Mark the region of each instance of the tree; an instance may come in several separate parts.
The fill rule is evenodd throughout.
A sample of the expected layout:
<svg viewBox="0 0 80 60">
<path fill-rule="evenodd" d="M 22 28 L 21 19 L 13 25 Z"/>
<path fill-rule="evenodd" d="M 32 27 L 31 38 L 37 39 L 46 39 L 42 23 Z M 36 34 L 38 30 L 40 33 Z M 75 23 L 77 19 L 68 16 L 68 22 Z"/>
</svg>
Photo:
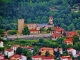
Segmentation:
<svg viewBox="0 0 80 60">
<path fill-rule="evenodd" d="M 35 46 L 34 48 L 33 55 L 37 55 L 39 50 L 38 47 Z"/>
<path fill-rule="evenodd" d="M 13 34 L 17 34 L 17 31 L 15 30 L 12 30 L 8 31 L 8 34 L 15 35 Z"/>
<path fill-rule="evenodd" d="M 0 47 L 0 52 L 4 51 L 4 47 Z"/>
<path fill-rule="evenodd" d="M 30 33 L 29 28 L 28 30 L 28 26 L 25 26 L 23 31 L 22 32 L 23 35 L 29 35 Z"/>
<path fill-rule="evenodd" d="M 80 35 L 80 30 L 78 30 L 78 34 Z"/>
<path fill-rule="evenodd" d="M 31 60 L 32 55 L 31 51 L 28 50 L 27 55 L 27 60 Z"/>
<path fill-rule="evenodd" d="M 0 29 L 0 35 L 3 36 L 4 36 L 5 29 Z"/>
<path fill-rule="evenodd" d="M 49 33 L 51 32 L 49 31 L 54 31 L 54 26 L 50 27 L 47 29 L 48 34 Z"/>
<path fill-rule="evenodd" d="M 62 44 L 64 39 L 62 38 L 58 38 L 57 41 L 58 44 Z"/>
<path fill-rule="evenodd" d="M 28 49 L 27 48 L 23 48 L 22 50 L 22 54 L 26 56 L 27 56 Z"/>
<path fill-rule="evenodd" d="M 75 43 L 73 47 L 77 50 L 80 50 L 80 42 L 76 42 L 78 43 Z"/>
<path fill-rule="evenodd" d="M 68 27 L 68 31 L 71 31 L 75 29 L 74 26 L 74 24 L 70 24 Z"/>
<path fill-rule="evenodd" d="M 18 47 L 16 51 L 16 55 L 17 54 L 21 55 L 23 51 L 22 48 Z"/>
<path fill-rule="evenodd" d="M 41 37 L 39 40 L 39 43 L 43 43 L 44 41 L 43 37 L 42 39 Z"/>
<path fill-rule="evenodd" d="M 73 46 L 74 45 L 71 44 L 67 45 L 67 48 L 73 48 Z"/>
<path fill-rule="evenodd" d="M 79 37 L 76 35 L 74 35 L 73 38 L 73 44 L 77 43 L 78 41 L 79 43 Z"/>
<path fill-rule="evenodd" d="M 77 59 L 78 60 L 80 59 L 80 56 L 78 56 Z"/>
<path fill-rule="evenodd" d="M 45 55 L 46 57 L 49 56 L 50 56 L 50 55 L 49 51 L 46 51 Z"/>
<path fill-rule="evenodd" d="M 41 34 L 42 33 L 46 32 L 46 28 L 44 27 L 40 29 Z"/>
</svg>

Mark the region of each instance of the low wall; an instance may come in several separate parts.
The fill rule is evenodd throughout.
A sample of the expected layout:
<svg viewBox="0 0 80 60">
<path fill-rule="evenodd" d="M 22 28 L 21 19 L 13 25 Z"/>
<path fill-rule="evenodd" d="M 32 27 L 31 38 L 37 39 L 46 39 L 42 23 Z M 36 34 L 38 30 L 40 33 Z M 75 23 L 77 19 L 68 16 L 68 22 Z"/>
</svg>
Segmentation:
<svg viewBox="0 0 80 60">
<path fill-rule="evenodd" d="M 39 34 L 37 35 L 21 35 L 23 36 L 19 35 L 15 35 L 7 36 L 7 39 L 12 40 L 14 40 L 18 38 L 19 39 L 31 39 L 32 40 L 41 38 L 48 39 L 52 39 L 52 34 Z"/>
</svg>

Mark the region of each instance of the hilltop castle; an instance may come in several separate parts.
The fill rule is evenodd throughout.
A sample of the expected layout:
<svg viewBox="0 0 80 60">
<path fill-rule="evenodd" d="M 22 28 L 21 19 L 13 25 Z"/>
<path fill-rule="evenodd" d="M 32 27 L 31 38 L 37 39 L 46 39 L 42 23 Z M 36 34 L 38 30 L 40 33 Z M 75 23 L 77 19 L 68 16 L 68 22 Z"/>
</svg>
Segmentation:
<svg viewBox="0 0 80 60">
<path fill-rule="evenodd" d="M 40 33 L 40 28 L 45 27 L 47 29 L 50 27 L 54 26 L 53 23 L 53 17 L 51 16 L 50 15 L 49 20 L 47 24 L 35 24 L 37 23 L 26 24 L 24 23 L 24 19 L 18 19 L 18 33 L 21 34 L 22 34 L 22 30 L 23 30 L 25 25 L 27 25 L 30 31 L 30 33 Z"/>
</svg>

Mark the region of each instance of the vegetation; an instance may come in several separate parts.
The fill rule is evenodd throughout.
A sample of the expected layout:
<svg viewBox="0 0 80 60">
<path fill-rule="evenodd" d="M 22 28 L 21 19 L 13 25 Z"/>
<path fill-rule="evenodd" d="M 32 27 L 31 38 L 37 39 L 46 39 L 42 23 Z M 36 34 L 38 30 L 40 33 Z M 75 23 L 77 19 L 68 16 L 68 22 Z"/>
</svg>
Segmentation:
<svg viewBox="0 0 80 60">
<path fill-rule="evenodd" d="M 10 30 L 9 29 L 8 34 L 11 35 L 17 34 L 17 31 L 15 30 Z"/>
<path fill-rule="evenodd" d="M 73 42 L 74 44 L 78 42 L 79 42 L 79 37 L 76 35 L 74 35 L 73 38 Z"/>
<path fill-rule="evenodd" d="M 4 36 L 5 29 L 4 31 L 4 29 L 0 29 L 0 37 L 3 36 Z"/>
<path fill-rule="evenodd" d="M 50 55 L 49 51 L 46 51 L 45 55 L 46 57 L 49 56 L 50 56 Z"/>
<path fill-rule="evenodd" d="M 70 31 L 71 30 L 76 30 L 80 29 L 79 26 L 80 28 L 80 9 L 79 12 L 72 11 L 73 6 L 75 8 L 76 8 L 80 2 L 79 0 L 64 0 L 66 1 L 62 0 L 22 0 L 24 1 L 20 0 L 0 0 L 0 25 L 1 23 L 0 28 L 3 28 L 7 30 L 13 30 L 11 29 L 16 30 L 17 28 L 17 20 L 21 18 L 24 18 L 26 23 L 47 23 L 48 21 L 48 17 L 51 16 L 53 17 L 53 21 L 55 26 L 57 26 L 57 25 L 62 27 L 65 28 L 65 29 Z"/>
<path fill-rule="evenodd" d="M 23 31 L 22 32 L 23 35 L 29 35 L 30 33 L 30 32 L 27 26 L 25 26 Z"/>
</svg>

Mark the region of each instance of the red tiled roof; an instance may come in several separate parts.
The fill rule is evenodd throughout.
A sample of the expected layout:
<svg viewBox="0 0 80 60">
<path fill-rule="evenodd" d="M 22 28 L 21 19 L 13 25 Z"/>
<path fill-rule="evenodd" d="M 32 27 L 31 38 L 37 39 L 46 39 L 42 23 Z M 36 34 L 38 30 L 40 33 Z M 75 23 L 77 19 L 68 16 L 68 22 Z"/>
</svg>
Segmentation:
<svg viewBox="0 0 80 60">
<path fill-rule="evenodd" d="M 57 32 L 61 32 L 62 30 L 62 32 L 66 31 L 62 28 L 58 26 L 57 26 L 53 29 Z"/>
<path fill-rule="evenodd" d="M 14 50 L 12 49 L 7 49 L 6 51 L 10 52 Z"/>
<path fill-rule="evenodd" d="M 41 30 L 37 30 L 36 28 L 34 29 L 30 29 L 30 31 L 39 31 Z"/>
<path fill-rule="evenodd" d="M 3 60 L 10 60 L 8 59 L 0 59 Z"/>
<path fill-rule="evenodd" d="M 42 59 L 54 59 L 54 57 L 52 56 L 46 56 L 48 57 L 44 56 L 43 55 Z"/>
<path fill-rule="evenodd" d="M 0 54 L 0 56 L 4 57 L 4 54 Z"/>
<path fill-rule="evenodd" d="M 43 47 L 39 50 L 53 50 L 53 48 L 45 47 Z"/>
<path fill-rule="evenodd" d="M 32 56 L 32 58 L 37 58 L 48 59 L 54 59 L 54 57 L 53 56 L 49 56 L 45 57 L 47 56 L 43 56 L 35 55 L 37 56 Z"/>
<path fill-rule="evenodd" d="M 12 57 L 16 58 L 20 58 L 21 60 L 22 56 L 21 55 L 15 54 L 13 55 L 9 58 L 14 58 Z"/>
<path fill-rule="evenodd" d="M 2 42 L 1 40 L 0 43 Z"/>
<path fill-rule="evenodd" d="M 41 58 L 41 56 L 37 55 L 36 56 L 32 56 L 32 58 Z"/>
<path fill-rule="evenodd" d="M 74 48 L 69 48 L 66 50 L 72 50 Z"/>
<path fill-rule="evenodd" d="M 73 59 L 69 56 L 63 56 L 60 58 L 64 59 L 68 58 L 66 59 L 71 60 Z"/>
<path fill-rule="evenodd" d="M 72 36 L 76 35 L 78 36 L 78 33 L 75 31 L 70 31 L 72 32 L 66 32 L 66 35 L 70 37 L 74 37 Z"/>
<path fill-rule="evenodd" d="M 21 46 L 21 48 L 25 48 L 32 49 L 34 48 L 31 46 Z"/>
<path fill-rule="evenodd" d="M 58 49 L 61 51 L 64 49 L 60 48 Z"/>
<path fill-rule="evenodd" d="M 68 42 L 73 43 L 73 41 L 72 37 L 69 37 L 65 39 L 64 42 L 67 43 Z"/>
<path fill-rule="evenodd" d="M 51 36 L 55 37 L 59 37 L 64 36 L 62 34 L 58 33 L 53 33 L 53 35 Z"/>
</svg>

